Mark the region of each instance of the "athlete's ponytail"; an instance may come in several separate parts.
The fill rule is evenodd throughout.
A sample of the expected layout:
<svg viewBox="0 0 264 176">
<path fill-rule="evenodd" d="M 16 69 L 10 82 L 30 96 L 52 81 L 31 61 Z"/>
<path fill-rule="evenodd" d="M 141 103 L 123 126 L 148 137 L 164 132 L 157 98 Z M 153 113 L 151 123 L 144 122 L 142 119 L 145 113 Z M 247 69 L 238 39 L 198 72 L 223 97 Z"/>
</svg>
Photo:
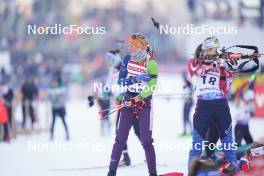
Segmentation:
<svg viewBox="0 0 264 176">
<path fill-rule="evenodd" d="M 200 62 L 202 58 L 201 56 L 202 54 L 202 44 L 199 44 L 196 49 L 194 55 L 194 57 L 196 64 L 200 64 L 202 62 Z"/>
</svg>

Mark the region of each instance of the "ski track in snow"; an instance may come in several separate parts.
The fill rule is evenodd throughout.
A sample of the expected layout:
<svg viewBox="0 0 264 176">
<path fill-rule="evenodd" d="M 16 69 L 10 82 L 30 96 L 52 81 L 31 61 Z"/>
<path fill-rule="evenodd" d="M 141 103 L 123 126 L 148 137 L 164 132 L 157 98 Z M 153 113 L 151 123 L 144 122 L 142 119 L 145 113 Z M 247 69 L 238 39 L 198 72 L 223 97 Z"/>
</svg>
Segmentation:
<svg viewBox="0 0 264 176">
<path fill-rule="evenodd" d="M 87 169 L 76 171 L 53 171 L 50 169 L 59 169 L 82 168 L 101 166 L 107 166 L 110 160 L 111 151 L 115 136 L 114 132 L 115 118 L 115 113 L 111 117 L 112 127 L 110 136 L 100 137 L 100 122 L 98 118 L 98 107 L 87 108 L 85 101 L 72 101 L 67 103 L 67 120 L 69 124 L 70 134 L 72 140 L 63 144 L 68 145 L 81 142 L 87 145 L 86 151 L 76 147 L 72 150 L 68 150 L 52 149 L 41 151 L 34 151 L 29 149 L 29 144 L 40 143 L 49 143 L 49 133 L 34 134 L 31 136 L 20 136 L 10 144 L 0 143 L 0 167 L 1 165 L 0 174 L 2 176 L 96 176 L 105 176 L 108 170 L 107 168 L 97 169 L 91 170 Z M 186 173 L 187 169 L 188 151 L 188 146 L 183 149 L 177 148 L 176 143 L 191 144 L 191 138 L 185 138 L 179 137 L 182 131 L 182 112 L 183 100 L 177 99 L 168 100 L 160 98 L 154 98 L 154 126 L 153 130 L 154 144 L 156 148 L 157 161 L 158 165 L 157 168 L 159 173 L 163 173 L 175 171 Z M 134 133 L 132 128 L 130 134 L 128 141 L 128 148 L 132 163 L 136 164 L 144 162 L 144 152 L 140 143 L 133 133 Z M 160 92 L 158 93 L 182 92 L 182 87 L 183 83 L 180 76 L 162 74 L 159 78 L 159 83 L 161 86 L 170 85 L 172 91 Z M 127 167 L 118 169 L 118 176 L 142 176 L 147 175 L 147 166 L 141 165 L 136 167 Z M 252 119 L 250 123 L 250 131 L 252 132 L 254 139 L 260 138 L 263 132 L 264 119 Z M 55 134 L 55 138 L 63 142 L 64 136 L 64 130 L 59 117 L 56 122 Z M 232 114 L 236 112 L 230 105 Z M 39 115 L 44 118 L 44 112 Z M 168 166 L 163 166 L 164 163 Z"/>
</svg>

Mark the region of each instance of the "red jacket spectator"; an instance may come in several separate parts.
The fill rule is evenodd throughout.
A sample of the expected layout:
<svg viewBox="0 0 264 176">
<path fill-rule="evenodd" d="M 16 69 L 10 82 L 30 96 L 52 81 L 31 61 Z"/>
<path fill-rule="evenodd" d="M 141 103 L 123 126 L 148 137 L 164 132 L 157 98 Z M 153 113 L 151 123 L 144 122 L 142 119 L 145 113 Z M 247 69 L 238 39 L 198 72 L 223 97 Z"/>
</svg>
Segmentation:
<svg viewBox="0 0 264 176">
<path fill-rule="evenodd" d="M 0 124 L 4 124 L 8 122 L 8 120 L 7 111 L 5 106 L 2 100 L 2 98 L 0 98 Z"/>
</svg>

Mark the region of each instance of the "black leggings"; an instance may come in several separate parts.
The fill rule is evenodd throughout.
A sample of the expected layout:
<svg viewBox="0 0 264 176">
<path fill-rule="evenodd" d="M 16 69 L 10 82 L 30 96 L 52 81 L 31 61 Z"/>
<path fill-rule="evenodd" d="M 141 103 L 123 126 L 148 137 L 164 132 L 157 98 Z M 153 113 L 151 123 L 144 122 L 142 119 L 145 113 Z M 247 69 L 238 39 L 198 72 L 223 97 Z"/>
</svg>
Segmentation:
<svg viewBox="0 0 264 176">
<path fill-rule="evenodd" d="M 102 115 L 102 118 L 107 119 L 109 118 L 108 113 L 109 115 L 109 110 L 105 111 L 103 110 L 110 108 L 110 99 L 98 99 L 98 103 L 100 107 L 101 110 L 104 111 L 101 115 Z"/>
<path fill-rule="evenodd" d="M 4 124 L 3 125 L 4 134 L 4 138 L 5 140 L 8 136 L 9 138 L 9 127 L 8 122 Z"/>
<path fill-rule="evenodd" d="M 242 139 L 245 139 L 246 143 L 246 144 L 250 144 L 253 143 L 253 139 L 249 131 L 249 127 L 248 124 L 243 125 L 241 124 L 236 124 L 235 129 L 235 141 L 239 147 L 240 146 L 241 146 Z"/>
<path fill-rule="evenodd" d="M 98 103 L 102 112 L 100 115 L 101 115 L 100 120 L 101 118 L 101 125 L 100 129 L 101 131 L 101 135 L 108 135 L 110 133 L 110 129 L 111 125 L 109 119 L 109 114 L 110 110 L 107 110 L 105 109 L 111 108 L 110 107 L 110 99 L 108 98 L 106 99 L 98 99 Z M 107 111 L 105 111 L 103 110 L 106 110 Z"/>
<path fill-rule="evenodd" d="M 13 120 L 12 112 L 12 108 L 13 107 L 9 106 L 6 105 L 8 116 L 8 123 L 10 128 L 12 128 Z"/>
<path fill-rule="evenodd" d="M 55 124 L 56 116 L 59 116 L 61 118 L 65 129 L 66 137 L 67 139 L 69 136 L 68 127 L 65 119 L 66 111 L 65 112 L 65 107 L 61 107 L 63 108 L 53 108 L 52 111 L 52 123 L 50 133 L 51 131 L 51 138 L 53 138 L 54 132 L 54 128 Z"/>
<path fill-rule="evenodd" d="M 191 122 L 189 117 L 190 113 L 193 103 L 192 99 L 190 97 L 189 99 L 185 101 L 184 105 L 183 120 L 183 125 L 184 129 L 183 133 L 185 134 L 187 131 L 187 125 L 189 125 L 191 130 L 192 127 Z"/>
<path fill-rule="evenodd" d="M 216 144 L 219 139 L 219 135 L 215 124 L 212 122 L 210 125 L 209 129 L 206 135 L 206 139 L 209 143 L 207 144 L 209 145 L 205 147 L 205 151 L 207 156 L 209 157 L 213 156 L 213 155 L 215 151 L 216 150 L 210 150 L 210 148 L 208 146 L 211 144 Z"/>
<path fill-rule="evenodd" d="M 23 119 L 22 123 L 22 127 L 25 128 L 26 120 L 26 119 L 27 112 L 29 116 L 31 120 L 32 129 L 33 127 L 33 125 L 36 120 L 35 119 L 35 114 L 34 109 L 32 105 L 32 101 L 23 101 L 22 109 Z"/>
</svg>

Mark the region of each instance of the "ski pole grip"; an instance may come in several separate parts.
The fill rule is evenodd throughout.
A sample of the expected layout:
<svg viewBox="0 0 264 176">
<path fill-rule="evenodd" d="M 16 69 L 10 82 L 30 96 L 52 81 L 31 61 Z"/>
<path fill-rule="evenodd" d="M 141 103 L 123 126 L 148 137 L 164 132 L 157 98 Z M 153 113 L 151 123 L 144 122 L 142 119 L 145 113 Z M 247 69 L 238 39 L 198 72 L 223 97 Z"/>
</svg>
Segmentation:
<svg viewBox="0 0 264 176">
<path fill-rule="evenodd" d="M 139 104 L 139 109 L 142 110 L 144 109 L 146 102 L 144 100 L 140 102 L 142 103 Z"/>
</svg>

